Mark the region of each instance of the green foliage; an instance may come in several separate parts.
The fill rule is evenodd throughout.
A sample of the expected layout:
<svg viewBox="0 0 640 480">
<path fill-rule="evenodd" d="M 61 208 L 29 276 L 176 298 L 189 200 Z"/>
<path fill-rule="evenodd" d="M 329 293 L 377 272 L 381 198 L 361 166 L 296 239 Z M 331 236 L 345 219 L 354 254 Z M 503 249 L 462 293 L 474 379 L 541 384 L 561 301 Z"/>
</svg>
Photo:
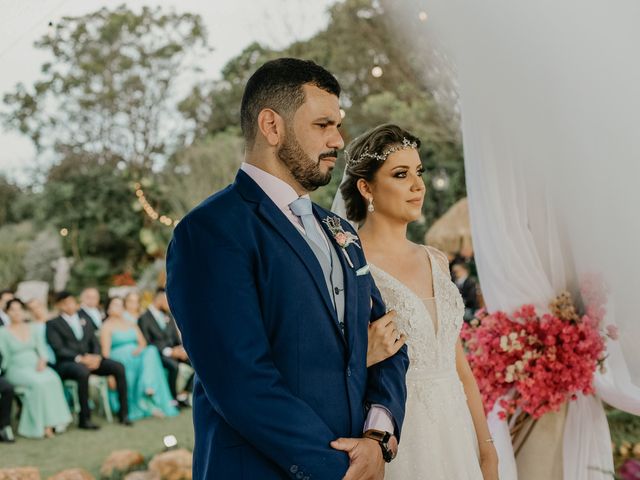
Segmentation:
<svg viewBox="0 0 640 480">
<path fill-rule="evenodd" d="M 24 267 L 23 262 L 29 246 L 35 235 L 33 223 L 29 222 L 21 222 L 23 223 L 6 225 L 0 228 L 0 288 L 15 287 L 17 283 L 23 279 L 24 273 Z"/>
<path fill-rule="evenodd" d="M 65 227 L 69 232 L 63 243 L 65 254 L 73 257 L 75 262 L 72 272 L 72 283 L 85 282 L 101 285 L 108 284 L 110 276 L 128 271 L 135 272 L 144 267 L 145 262 L 150 260 L 146 249 L 140 240 L 140 232 L 145 228 L 164 233 L 162 251 L 168 240 L 169 228 L 150 219 L 140 211 L 133 185 L 140 178 L 128 170 L 120 170 L 108 164 L 102 164 L 92 157 L 68 157 L 51 169 L 44 187 L 38 212 L 41 221 L 53 225 L 57 231 Z M 167 211 L 167 204 L 154 199 L 161 198 L 154 186 L 153 177 L 149 176 L 141 179 L 149 200 L 158 211 Z"/>
<path fill-rule="evenodd" d="M 640 417 L 609 407 L 606 409 L 607 413 L 607 418 L 609 423 L 612 441 L 617 445 L 619 445 L 626 441 L 632 444 L 636 443 L 640 443 Z"/>
<path fill-rule="evenodd" d="M 167 196 L 172 206 L 172 210 L 182 216 L 210 195 L 232 183 L 243 158 L 243 141 L 236 129 L 229 129 L 197 141 L 171 158 L 163 172 L 159 183 L 163 185 Z"/>
<path fill-rule="evenodd" d="M 41 67 L 42 78 L 29 89 L 20 83 L 4 100 L 11 109 L 4 119 L 7 125 L 29 136 L 40 151 L 51 149 L 63 155 L 88 153 L 103 162 L 121 160 L 145 169 L 166 158 L 182 140 L 184 132 L 174 105 L 174 86 L 183 74 L 189 71 L 192 58 L 207 42 L 201 17 L 190 14 L 164 14 L 160 8 L 144 8 L 137 14 L 122 5 L 112 10 L 106 8 L 80 17 L 65 17 L 56 26 L 55 35 L 42 37 L 35 46 L 52 54 L 53 60 Z"/>
<path fill-rule="evenodd" d="M 23 209 L 21 208 L 25 200 L 26 193 L 18 186 L 9 181 L 4 175 L 0 175 L 0 226 L 10 223 L 18 222 L 25 219 Z"/>
</svg>

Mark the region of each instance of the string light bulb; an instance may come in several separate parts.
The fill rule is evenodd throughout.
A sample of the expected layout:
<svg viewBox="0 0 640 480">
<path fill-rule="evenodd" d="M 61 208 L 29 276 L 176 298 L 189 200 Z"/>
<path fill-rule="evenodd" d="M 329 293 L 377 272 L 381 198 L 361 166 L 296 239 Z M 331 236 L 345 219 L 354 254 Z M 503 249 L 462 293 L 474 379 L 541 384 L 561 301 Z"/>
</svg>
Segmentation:
<svg viewBox="0 0 640 480">
<path fill-rule="evenodd" d="M 134 187 L 135 189 L 135 194 L 145 213 L 148 217 L 155 221 L 159 221 L 161 223 L 166 226 L 177 226 L 179 220 L 175 219 L 175 220 L 170 217 L 166 215 L 162 215 L 157 212 L 147 200 L 141 185 L 140 183 L 135 183 Z"/>
</svg>

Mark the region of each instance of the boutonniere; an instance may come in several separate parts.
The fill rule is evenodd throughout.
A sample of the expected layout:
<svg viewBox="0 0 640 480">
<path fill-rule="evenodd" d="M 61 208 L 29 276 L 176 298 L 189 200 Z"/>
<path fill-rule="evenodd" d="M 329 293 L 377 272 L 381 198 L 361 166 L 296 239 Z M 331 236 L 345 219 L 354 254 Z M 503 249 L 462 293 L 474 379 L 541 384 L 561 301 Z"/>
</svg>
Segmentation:
<svg viewBox="0 0 640 480">
<path fill-rule="evenodd" d="M 86 320 L 85 320 L 81 318 L 80 317 L 80 322 L 79 320 L 80 325 L 84 327 L 86 324 Z"/>
<path fill-rule="evenodd" d="M 358 242 L 358 237 L 352 233 L 344 230 L 341 221 L 339 217 L 326 217 L 323 221 L 328 228 L 337 244 L 339 246 L 351 268 L 355 268 L 346 250 L 350 245 L 354 245 L 359 248 L 361 248 Z"/>
</svg>

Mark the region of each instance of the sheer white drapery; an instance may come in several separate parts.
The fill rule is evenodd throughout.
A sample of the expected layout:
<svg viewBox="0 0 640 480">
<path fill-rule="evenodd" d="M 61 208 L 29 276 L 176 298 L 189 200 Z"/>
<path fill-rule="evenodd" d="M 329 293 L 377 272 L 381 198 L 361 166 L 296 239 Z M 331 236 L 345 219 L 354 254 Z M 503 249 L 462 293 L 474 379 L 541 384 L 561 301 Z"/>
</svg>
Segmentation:
<svg viewBox="0 0 640 480">
<path fill-rule="evenodd" d="M 510 310 L 529 302 L 544 310 L 551 299 L 566 287 L 576 292 L 583 274 L 600 273 L 610 289 L 605 323 L 618 325 L 621 341 L 608 343 L 607 374 L 595 376 L 598 396 L 620 409 L 640 415 L 640 300 L 637 277 L 640 270 L 640 212 L 640 62 L 636 51 L 640 41 L 640 4 L 635 0 L 579 0 L 522 2 L 509 0 L 435 0 L 406 3 L 403 18 L 415 17 L 420 9 L 429 12 L 426 26 L 446 48 L 457 70 L 468 189 L 475 251 L 483 291 L 489 310 Z M 599 480 L 611 477 L 596 469 L 613 470 L 608 425 L 599 399 L 582 397 L 569 406 L 564 435 L 564 479 L 569 480 Z M 512 480 L 517 477 L 506 426 L 493 415 L 489 416 L 501 458 L 501 479 Z"/>
</svg>

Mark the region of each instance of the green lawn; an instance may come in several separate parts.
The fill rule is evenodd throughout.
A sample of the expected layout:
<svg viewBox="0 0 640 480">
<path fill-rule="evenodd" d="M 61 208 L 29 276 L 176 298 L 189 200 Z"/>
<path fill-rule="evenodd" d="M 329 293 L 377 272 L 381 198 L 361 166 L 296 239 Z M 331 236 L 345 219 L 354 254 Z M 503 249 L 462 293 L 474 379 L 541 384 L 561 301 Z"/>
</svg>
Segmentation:
<svg viewBox="0 0 640 480">
<path fill-rule="evenodd" d="M 0 467 L 27 466 L 35 466 L 41 469 L 43 479 L 61 470 L 74 467 L 83 467 L 99 479 L 99 470 L 103 461 L 110 452 L 119 449 L 132 449 L 138 451 L 148 458 L 164 449 L 162 438 L 170 433 L 178 438 L 178 446 L 193 450 L 194 439 L 191 410 L 182 410 L 178 417 L 162 419 L 150 418 L 136 422 L 132 428 L 123 427 L 118 424 L 106 424 L 103 419 L 94 414 L 93 419 L 103 427 L 98 432 L 88 432 L 72 427 L 67 432 L 49 440 L 31 440 L 20 438 L 12 445 L 0 444 Z M 640 418 L 607 407 L 607 414 L 611 430 L 613 442 L 619 446 L 624 440 L 633 443 L 640 442 Z M 616 455 L 616 463 L 619 464 L 623 459 Z"/>
<path fill-rule="evenodd" d="M 194 439 L 191 409 L 181 410 L 180 416 L 165 419 L 149 418 L 136 422 L 133 427 L 123 427 L 117 423 L 109 424 L 95 414 L 92 419 L 103 427 L 97 432 L 80 430 L 71 426 L 68 431 L 52 439 L 30 440 L 18 437 L 15 444 L 0 444 L 0 467 L 33 466 L 40 468 L 43 479 L 64 469 L 76 467 L 84 468 L 98 478 L 101 465 L 110 452 L 120 449 L 135 449 L 149 459 L 155 454 L 163 450 L 163 436 L 171 434 L 178 438 L 178 446 L 193 450 Z"/>
</svg>

